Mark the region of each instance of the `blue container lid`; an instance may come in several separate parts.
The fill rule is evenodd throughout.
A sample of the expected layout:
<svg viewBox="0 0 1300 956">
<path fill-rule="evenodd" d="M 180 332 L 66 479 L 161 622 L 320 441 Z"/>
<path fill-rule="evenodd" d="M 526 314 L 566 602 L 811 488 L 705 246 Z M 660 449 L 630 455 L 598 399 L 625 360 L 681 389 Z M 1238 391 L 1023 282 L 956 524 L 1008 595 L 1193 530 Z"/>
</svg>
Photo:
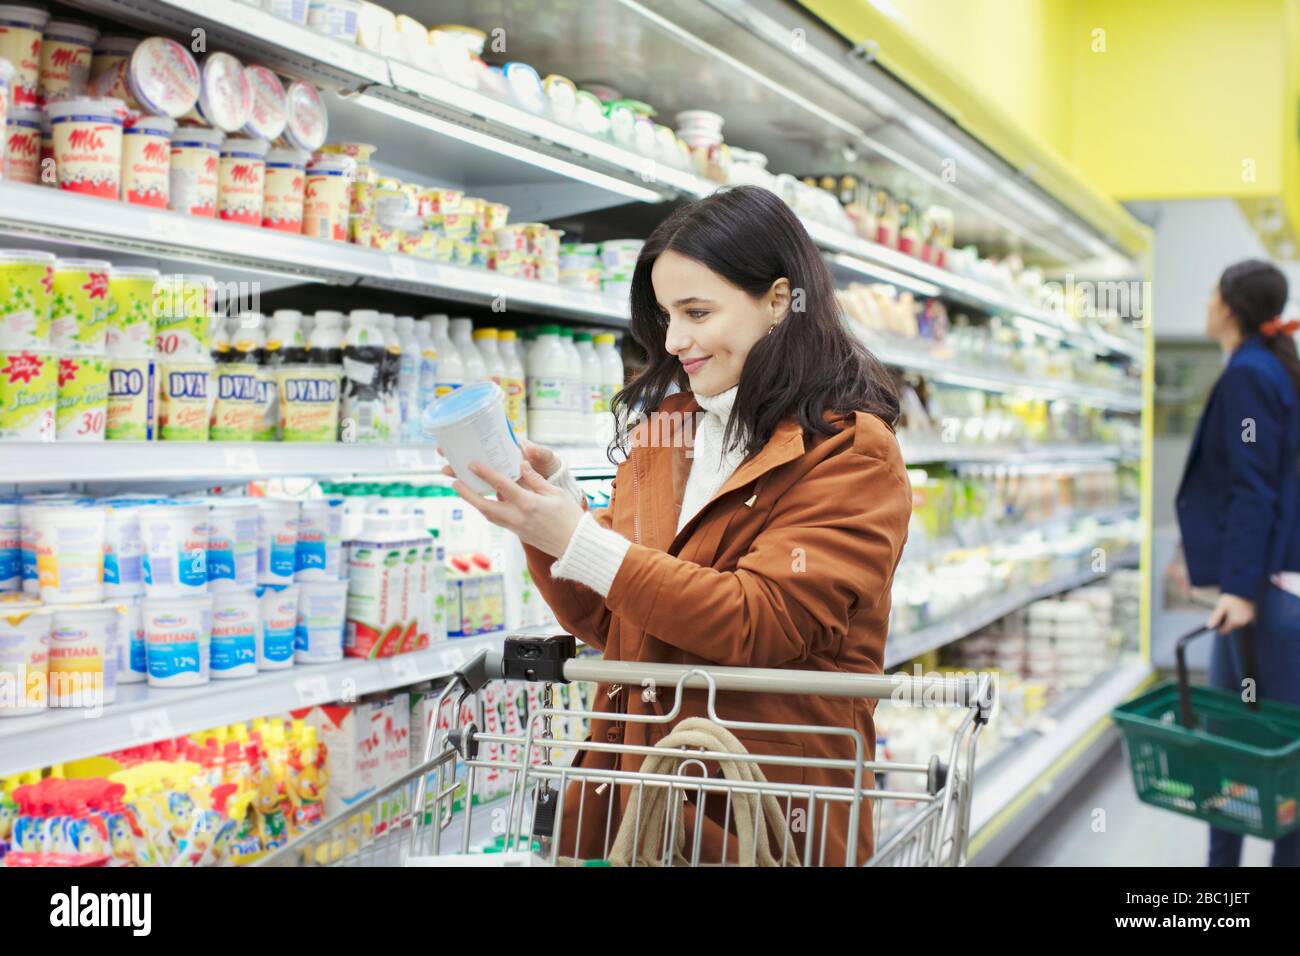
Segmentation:
<svg viewBox="0 0 1300 956">
<path fill-rule="evenodd" d="M 434 401 L 424 414 L 423 425 L 426 431 L 435 432 L 455 425 L 495 403 L 503 406 L 504 394 L 494 382 L 487 381 L 461 387 Z"/>
</svg>

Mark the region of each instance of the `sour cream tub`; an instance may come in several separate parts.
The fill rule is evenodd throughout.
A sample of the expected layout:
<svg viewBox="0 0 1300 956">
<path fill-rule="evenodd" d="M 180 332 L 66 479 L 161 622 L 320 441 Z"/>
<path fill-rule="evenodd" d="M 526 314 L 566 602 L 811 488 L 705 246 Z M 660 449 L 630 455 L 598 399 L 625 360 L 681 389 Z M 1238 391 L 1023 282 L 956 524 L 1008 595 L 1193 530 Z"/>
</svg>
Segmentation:
<svg viewBox="0 0 1300 956">
<path fill-rule="evenodd" d="M 278 76 L 268 67 L 253 65 L 244 68 L 244 76 L 249 86 L 251 97 L 247 117 L 242 129 L 243 134 L 251 138 L 273 141 L 283 134 L 288 119 L 287 94 Z"/>
<path fill-rule="evenodd" d="M 147 598 L 141 603 L 149 687 L 195 686 L 208 683 L 210 674 L 210 653 L 212 618 L 212 597 L 207 595 L 190 597 L 157 599 Z"/>
<path fill-rule="evenodd" d="M 29 715 L 42 712 L 48 707 L 48 662 L 52 613 L 39 602 L 22 595 L 0 594 L 0 689 L 0 718 Z"/>
<path fill-rule="evenodd" d="M 228 138 L 221 147 L 219 167 L 218 214 L 220 219 L 258 226 L 262 225 L 265 176 L 265 160 L 268 149 L 267 141 L 244 138 Z"/>
<path fill-rule="evenodd" d="M 52 280 L 51 343 L 55 349 L 83 354 L 99 354 L 105 351 L 109 314 L 112 310 L 109 288 L 110 263 L 106 260 L 61 258 L 56 261 Z"/>
<path fill-rule="evenodd" d="M 299 591 L 297 621 L 295 631 L 295 661 L 299 664 L 324 663 L 343 659 L 344 628 L 346 617 L 348 583 L 344 581 L 311 581 L 297 584 Z"/>
<path fill-rule="evenodd" d="M 189 596 L 207 593 L 208 506 L 201 504 L 163 504 L 142 506 L 138 509 L 140 530 L 143 541 L 143 574 L 145 594 L 151 599 Z"/>
<path fill-rule="evenodd" d="M 111 199 L 119 198 L 122 157 L 123 122 L 127 107 L 121 100 L 111 99 L 79 98 L 51 103 L 46 109 L 51 124 L 58 185 L 62 190 Z"/>
<path fill-rule="evenodd" d="M 346 241 L 351 200 L 351 189 L 356 167 L 355 162 L 348 157 L 334 159 L 321 159 L 310 164 L 306 170 L 302 230 L 304 234 L 315 238 Z"/>
<path fill-rule="evenodd" d="M 53 608 L 51 612 L 48 677 L 49 681 L 49 706 L 56 708 L 94 707 L 114 702 L 116 695 L 118 608 L 111 604 L 91 604 L 83 606 Z"/>
<path fill-rule="evenodd" d="M 106 355 L 73 354 L 65 352 L 59 359 L 58 377 L 59 385 L 56 412 L 56 437 L 59 442 L 78 442 L 103 441 L 105 437 L 109 391 L 109 361 Z"/>
<path fill-rule="evenodd" d="M 302 233 L 306 168 L 309 157 L 304 151 L 276 148 L 268 151 L 264 182 L 263 227 L 296 234 Z"/>
<path fill-rule="evenodd" d="M 257 585 L 258 571 L 259 510 L 255 499 L 208 498 L 207 502 L 210 508 L 207 565 L 209 591 L 251 590 Z"/>
<path fill-rule="evenodd" d="M 244 126 L 251 108 L 252 92 L 242 63 L 232 55 L 222 52 L 215 52 L 205 56 L 201 69 L 200 91 L 194 109 L 182 119 L 188 122 L 199 122 L 231 134 L 237 132 Z"/>
<path fill-rule="evenodd" d="M 257 663 L 260 671 L 292 668 L 295 662 L 295 639 L 297 622 L 299 591 L 296 585 L 259 585 L 255 590 L 261 605 L 261 626 L 257 649 Z"/>
<path fill-rule="evenodd" d="M 104 595 L 103 578 L 103 555 L 106 527 L 107 509 L 101 506 L 43 505 L 35 508 L 34 519 L 36 567 L 41 600 L 48 604 L 65 604 L 101 601 Z"/>
<path fill-rule="evenodd" d="M 200 70 L 189 50 L 174 40 L 154 36 L 140 42 L 125 65 L 125 79 L 133 97 L 143 109 L 153 114 L 179 118 L 189 112 L 198 100 L 201 86 Z"/>
<path fill-rule="evenodd" d="M 93 46 L 90 74 L 92 80 L 129 59 L 140 42 L 140 38 L 113 35 L 99 36 Z"/>
<path fill-rule="evenodd" d="M 220 148 L 226 136 L 221 130 L 187 126 L 177 129 L 172 135 L 170 147 L 169 209 L 187 214 L 211 218 L 216 217 L 219 186 Z"/>
<path fill-rule="evenodd" d="M 307 365 L 283 365 L 275 370 L 279 403 L 279 428 L 282 440 L 289 442 L 332 442 L 337 440 L 340 397 L 341 369 L 337 366 Z"/>
<path fill-rule="evenodd" d="M 40 87 L 39 96 L 42 103 L 57 99 L 82 96 L 86 93 L 92 62 L 93 48 L 100 31 L 92 25 L 70 21 L 52 20 L 45 26 L 41 48 Z"/>
<path fill-rule="evenodd" d="M 14 70 L 11 100 L 16 107 L 32 107 L 37 105 L 41 62 L 42 35 L 50 14 L 44 9 L 22 5 L 0 5 L 0 57 L 8 61 Z"/>
<path fill-rule="evenodd" d="M 519 478 L 522 455 L 506 416 L 504 392 L 494 382 L 482 382 L 462 387 L 435 401 L 424 415 L 422 425 L 425 432 L 431 435 L 442 449 L 457 477 L 473 489 L 483 494 L 490 494 L 493 489 L 469 470 L 470 461 L 479 461 L 513 481 Z"/>
<path fill-rule="evenodd" d="M 0 500 L 0 592 L 16 592 L 21 590 L 22 574 L 22 541 L 20 511 L 17 498 Z"/>
<path fill-rule="evenodd" d="M 54 440 L 58 389 L 58 354 L 50 349 L 31 348 L 10 350 L 0 347 L 0 441 L 17 441 L 30 442 Z"/>
<path fill-rule="evenodd" d="M 285 145 L 312 153 L 319 149 L 325 142 L 328 130 L 328 116 L 319 92 L 312 84 L 301 81 L 293 81 L 286 90 L 286 124 L 282 137 Z"/>
<path fill-rule="evenodd" d="M 161 277 L 159 270 L 143 267 L 113 266 L 109 271 L 108 286 L 111 306 L 105 340 L 106 350 L 111 357 L 137 357 L 151 354 L 154 349 L 154 291 Z"/>
<path fill-rule="evenodd" d="M 294 500 L 269 498 L 256 498 L 259 520 L 257 558 L 258 584 L 294 584 L 300 503 Z"/>
<path fill-rule="evenodd" d="M 143 573 L 144 545 L 140 525 L 140 508 L 124 502 L 108 505 L 105 527 L 104 566 L 104 592 L 107 598 L 130 598 L 145 594 Z"/>
<path fill-rule="evenodd" d="M 107 440 L 149 441 L 157 438 L 158 386 L 155 360 L 149 356 L 134 358 L 116 356 L 109 358 L 109 387 L 105 436 Z"/>
<path fill-rule="evenodd" d="M 260 631 L 260 601 L 255 591 L 231 591 L 212 595 L 212 614 L 210 660 L 211 678 L 216 679 L 234 679 L 254 676 L 258 672 L 257 655 L 257 644 Z"/>
<path fill-rule="evenodd" d="M 159 408 L 159 433 L 162 440 L 179 441 L 208 441 L 212 401 L 212 385 L 214 362 L 201 361 L 167 362 L 159 364 L 160 393 Z"/>
<path fill-rule="evenodd" d="M 41 110 L 26 108 L 11 108 L 5 118 L 5 142 L 3 154 L 3 177 L 4 181 L 32 184 L 38 183 L 40 170 L 40 153 L 42 122 Z"/>
<path fill-rule="evenodd" d="M 118 602 L 119 615 L 117 642 L 118 651 L 117 684 L 144 683 L 147 679 L 147 665 L 142 618 L 142 597 L 125 598 Z"/>
<path fill-rule="evenodd" d="M 122 172 L 122 197 L 128 203 L 166 209 L 169 203 L 171 140 L 175 130 L 175 121 L 167 117 L 139 116 L 124 126 Z"/>
<path fill-rule="evenodd" d="M 306 500 L 302 502 L 295 556 L 295 581 L 338 581 L 343 574 L 342 541 L 343 497 Z"/>
</svg>

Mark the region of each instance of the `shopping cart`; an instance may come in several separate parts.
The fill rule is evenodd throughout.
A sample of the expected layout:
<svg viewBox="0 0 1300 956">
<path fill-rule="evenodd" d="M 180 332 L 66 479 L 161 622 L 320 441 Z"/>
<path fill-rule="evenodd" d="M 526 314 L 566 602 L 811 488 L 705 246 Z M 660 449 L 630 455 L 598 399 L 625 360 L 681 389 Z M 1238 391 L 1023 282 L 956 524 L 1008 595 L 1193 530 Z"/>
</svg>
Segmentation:
<svg viewBox="0 0 1300 956">
<path fill-rule="evenodd" d="M 509 637 L 502 651 L 484 652 L 455 674 L 438 696 L 422 765 L 260 861 L 267 866 L 654 864 L 671 865 L 772 862 L 805 865 L 825 864 L 831 806 L 846 823 L 845 863 L 854 865 L 865 801 L 871 801 L 876 850 L 867 865 L 953 866 L 965 863 L 976 743 L 994 705 L 994 687 L 989 674 L 955 678 L 861 675 L 805 671 L 615 662 L 575 657 L 573 637 Z M 863 738 L 854 729 L 729 721 L 716 711 L 718 691 L 889 699 L 900 706 L 952 706 L 966 709 L 944 761 L 936 753 L 926 764 L 866 760 Z M 583 681 L 638 687 L 648 680 L 676 689 L 671 709 L 662 716 L 560 711 L 550 706 L 553 683 Z M 552 734 L 552 720 L 563 717 L 669 724 L 671 734 L 702 729 L 717 747 L 664 748 L 588 740 L 557 740 Z M 543 681 L 541 707 L 529 716 L 523 734 L 488 733 L 466 719 L 467 705 L 489 680 Z M 577 789 L 580 801 L 609 787 L 629 789 L 620 822 L 609 811 L 603 822 L 603 853 L 595 860 L 580 861 L 561 855 L 566 799 Z M 851 741 L 854 759 L 814 758 L 739 752 L 725 744 L 733 731 L 842 735 Z M 824 786 L 768 782 L 761 768 L 839 768 L 850 785 Z M 636 772 L 575 766 L 564 757 L 583 752 L 643 755 L 642 770 Z M 701 834 L 708 825 L 707 804 L 715 823 L 721 806 L 723 848 L 716 861 L 703 856 Z M 684 689 L 706 690 L 708 721 L 690 717 L 678 724 Z M 476 778 L 484 773 L 507 781 L 506 794 L 492 803 L 478 804 Z M 893 829 L 881 832 L 882 809 L 893 800 L 910 810 L 889 815 Z M 886 774 L 890 790 L 864 787 L 867 772 Z M 785 825 L 799 807 L 802 841 Z M 706 761 L 717 762 L 718 773 L 702 776 Z M 473 851 L 489 840 L 491 852 Z M 662 765 L 645 770 L 652 757 Z M 585 822 L 581 802 L 576 817 Z"/>
<path fill-rule="evenodd" d="M 1189 685 L 1185 651 L 1189 641 L 1214 630 L 1204 626 L 1181 637 L 1176 646 L 1177 681 L 1166 683 L 1114 710 L 1113 716 L 1123 734 L 1138 797 L 1146 803 L 1195 817 L 1222 829 L 1275 841 L 1300 826 L 1296 803 L 1300 795 L 1300 708 L 1274 702 L 1259 702 L 1253 696 Z M 1246 676 L 1255 674 L 1252 627 L 1238 632 Z"/>
</svg>

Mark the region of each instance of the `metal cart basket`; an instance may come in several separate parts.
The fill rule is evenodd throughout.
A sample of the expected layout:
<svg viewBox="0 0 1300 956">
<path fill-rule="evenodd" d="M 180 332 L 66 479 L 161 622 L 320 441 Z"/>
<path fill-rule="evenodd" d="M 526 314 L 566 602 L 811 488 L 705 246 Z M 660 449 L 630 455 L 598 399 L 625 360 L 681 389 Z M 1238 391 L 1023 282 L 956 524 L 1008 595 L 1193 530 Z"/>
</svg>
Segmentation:
<svg viewBox="0 0 1300 956">
<path fill-rule="evenodd" d="M 845 826 L 841 845 L 846 865 L 955 866 L 965 862 L 977 738 L 993 711 L 994 687 L 990 675 L 950 678 L 844 674 L 807 671 L 616 662 L 574 657 L 574 639 L 566 635 L 552 638 L 507 637 L 503 651 L 485 651 L 455 674 L 437 696 L 422 765 L 262 859 L 263 866 L 472 865 L 825 865 L 829 834 Z M 718 691 L 887 699 L 908 706 L 964 708 L 947 754 L 919 764 L 868 760 L 862 736 L 852 728 L 737 722 L 717 712 Z M 662 716 L 555 709 L 552 686 L 577 680 L 637 687 L 647 679 L 675 690 L 672 708 Z M 493 680 L 541 681 L 541 705 L 518 734 L 478 728 L 469 703 Z M 667 724 L 670 734 L 655 748 L 602 741 L 555 739 L 552 722 L 575 718 Z M 846 738 L 854 759 L 752 753 L 736 747 L 733 733 L 830 734 Z M 768 781 L 788 767 L 841 770 L 842 787 Z M 575 754 L 614 754 L 639 754 L 643 760 L 638 771 L 572 765 Z M 582 833 L 564 833 L 565 826 L 599 828 L 595 859 L 573 859 L 561 847 L 583 845 Z M 685 688 L 707 692 L 708 720 L 679 714 Z M 866 825 L 868 800 L 876 850 L 868 861 L 856 860 L 858 827 Z M 597 820 L 583 802 L 609 789 L 623 799 L 618 821 L 611 810 L 620 801 L 607 798 Z M 476 799 L 483 774 L 497 779 L 502 795 L 487 803 Z M 721 853 L 710 858 L 705 834 L 722 837 Z M 893 828 L 881 828 L 889 806 L 909 808 L 889 815 Z M 867 787 L 871 772 L 893 789 Z M 577 812 L 566 815 L 565 801 L 579 801 Z"/>
</svg>

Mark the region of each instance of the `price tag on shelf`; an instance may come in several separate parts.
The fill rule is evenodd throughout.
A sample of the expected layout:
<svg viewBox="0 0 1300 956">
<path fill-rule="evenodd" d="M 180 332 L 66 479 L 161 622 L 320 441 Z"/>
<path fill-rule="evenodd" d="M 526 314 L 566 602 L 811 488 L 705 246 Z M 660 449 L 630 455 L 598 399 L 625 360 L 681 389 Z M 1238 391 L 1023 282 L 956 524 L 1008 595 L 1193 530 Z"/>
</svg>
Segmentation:
<svg viewBox="0 0 1300 956">
<path fill-rule="evenodd" d="M 304 706 L 311 706 L 332 701 L 328 681 L 323 675 L 296 679 L 294 684 L 300 704 Z"/>
<path fill-rule="evenodd" d="M 177 216 L 167 215 L 156 215 L 150 218 L 151 232 L 155 238 L 163 241 L 177 243 L 185 243 L 189 237 L 189 233 L 186 222 Z"/>
<path fill-rule="evenodd" d="M 225 467 L 230 470 L 241 473 L 255 473 L 261 470 L 257 451 L 249 447 L 228 447 L 223 449 Z"/>
<path fill-rule="evenodd" d="M 397 466 L 401 469 L 410 470 L 418 470 L 424 468 L 423 458 L 419 450 L 407 448 L 401 448 L 395 450 Z"/>
<path fill-rule="evenodd" d="M 448 670 L 454 670 L 462 666 L 465 662 L 466 658 L 463 649 L 457 647 L 454 647 L 443 650 L 439 656 L 441 666 Z"/>
<path fill-rule="evenodd" d="M 394 255 L 390 257 L 390 263 L 393 274 L 398 278 L 415 280 L 418 275 L 418 271 L 416 263 L 411 257 L 402 255 Z"/>
<path fill-rule="evenodd" d="M 388 658 L 381 661 L 381 670 L 386 681 L 394 686 L 402 686 L 416 683 L 421 679 L 419 668 L 416 661 L 408 654 L 400 654 L 392 658 Z"/>
<path fill-rule="evenodd" d="M 154 708 L 130 715 L 130 724 L 132 736 L 136 744 L 143 744 L 175 736 L 168 713 L 164 708 Z"/>
</svg>

